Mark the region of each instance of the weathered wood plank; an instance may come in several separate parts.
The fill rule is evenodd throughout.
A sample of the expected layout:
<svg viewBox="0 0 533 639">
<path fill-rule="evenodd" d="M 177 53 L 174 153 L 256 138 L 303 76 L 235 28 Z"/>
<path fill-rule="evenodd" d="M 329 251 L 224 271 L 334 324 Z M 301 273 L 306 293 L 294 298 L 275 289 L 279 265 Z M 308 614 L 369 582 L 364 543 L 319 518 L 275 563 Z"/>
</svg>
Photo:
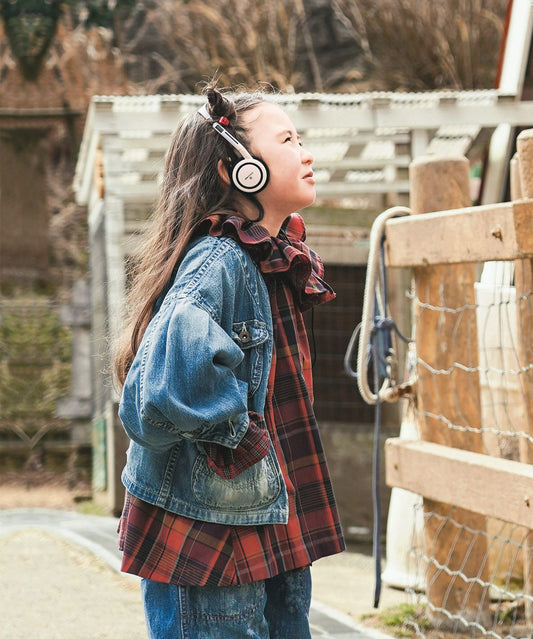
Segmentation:
<svg viewBox="0 0 533 639">
<path fill-rule="evenodd" d="M 533 255 L 533 235 L 530 231 L 533 225 L 533 199 L 520 201 L 466 208 L 392 219 L 386 224 L 386 259 L 388 267 L 408 267 L 481 262 L 492 260 L 509 260 L 522 259 Z"/>
<path fill-rule="evenodd" d="M 403 488 L 422 495 L 428 499 L 455 505 L 468 510 L 530 528 L 533 527 L 533 465 L 449 447 L 431 442 L 402 440 L 393 438 L 387 440 L 385 447 L 386 480 L 388 485 Z"/>
<path fill-rule="evenodd" d="M 404 181 L 365 183 L 349 183 L 338 181 L 317 183 L 317 192 L 320 197 L 344 196 L 349 197 L 358 194 L 365 194 L 408 193 L 408 182 Z M 120 198 L 126 203 L 135 202 L 150 202 L 155 200 L 159 194 L 158 185 L 153 181 L 143 181 L 131 184 L 111 179 L 107 179 L 105 183 L 106 192 Z"/>
<path fill-rule="evenodd" d="M 466 105 L 457 103 L 453 104 L 441 104 L 439 108 L 431 109 L 410 105 L 400 109 L 395 104 L 394 108 L 382 107 L 375 107 L 374 111 L 376 126 L 381 127 L 397 127 L 424 128 L 431 127 L 431 122 L 434 117 L 433 126 L 455 125 L 459 122 L 463 124 L 475 124 L 485 127 L 497 126 L 500 122 L 515 125 L 530 125 L 533 112 L 533 106 L 532 102 L 510 101 L 480 107 L 474 104 Z"/>
<path fill-rule="evenodd" d="M 515 260 L 514 278 L 518 303 L 517 314 L 517 334 L 518 338 L 517 351 L 520 364 L 527 372 L 522 377 L 525 419 L 523 428 L 529 435 L 533 434 L 533 371 L 529 370 L 529 365 L 533 360 L 533 346 L 531 337 L 533 328 L 533 312 L 529 299 L 533 286 L 533 259 Z M 533 130 L 529 129 L 521 132 L 517 140 L 517 159 L 511 162 L 511 198 L 515 200 L 522 197 L 533 198 L 533 169 L 531 165 L 533 158 Z M 528 596 L 533 596 L 533 572 L 530 568 L 533 564 L 533 529 L 530 529 L 526 539 L 527 545 L 523 551 L 523 565 L 524 591 Z M 520 450 L 520 461 L 529 464 L 533 463 L 533 448 L 530 440 L 524 438 L 521 443 Z M 533 625 L 533 601 L 529 598 L 525 603 L 525 616 L 529 625 Z M 531 228 L 523 225 L 520 233 L 531 236 Z"/>
<path fill-rule="evenodd" d="M 331 160 L 324 159 L 313 162 L 313 170 L 326 169 L 338 171 L 375 171 L 382 170 L 388 167 L 397 168 L 407 168 L 411 160 L 408 156 L 400 156 L 396 158 L 387 159 L 373 158 L 369 159 L 357 157 L 345 158 L 341 160 L 336 160 L 333 167 Z M 164 155 L 160 154 L 158 158 L 153 155 L 147 159 L 130 159 L 118 153 L 107 153 L 106 158 L 107 163 L 106 170 L 106 176 L 120 176 L 129 172 L 137 172 L 150 175 L 157 171 L 162 171 L 164 167 Z M 390 184 L 384 179 L 379 182 Z M 407 189 L 407 180 L 404 185 Z"/>
</svg>

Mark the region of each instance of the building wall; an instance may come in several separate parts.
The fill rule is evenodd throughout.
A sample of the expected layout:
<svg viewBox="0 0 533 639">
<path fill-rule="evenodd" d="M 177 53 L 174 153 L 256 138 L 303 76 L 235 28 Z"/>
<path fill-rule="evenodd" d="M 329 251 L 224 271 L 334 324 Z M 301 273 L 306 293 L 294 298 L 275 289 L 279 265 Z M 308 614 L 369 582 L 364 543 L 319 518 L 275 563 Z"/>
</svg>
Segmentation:
<svg viewBox="0 0 533 639">
<path fill-rule="evenodd" d="M 48 228 L 49 216 L 46 201 L 46 159 L 45 132 L 40 129 L 14 129 L 0 131 L 0 278 L 3 282 L 32 281 L 47 278 L 49 264 Z"/>
</svg>

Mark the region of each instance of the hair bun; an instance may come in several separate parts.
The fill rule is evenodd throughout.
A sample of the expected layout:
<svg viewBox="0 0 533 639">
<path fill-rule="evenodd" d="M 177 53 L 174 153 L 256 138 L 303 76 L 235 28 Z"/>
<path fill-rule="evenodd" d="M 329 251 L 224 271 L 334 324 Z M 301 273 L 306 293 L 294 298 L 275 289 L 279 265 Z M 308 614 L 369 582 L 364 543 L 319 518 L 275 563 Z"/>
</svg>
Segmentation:
<svg viewBox="0 0 533 639">
<path fill-rule="evenodd" d="M 213 120 L 217 120 L 221 117 L 225 117 L 231 122 L 236 116 L 236 111 L 233 103 L 229 100 L 220 92 L 213 87 L 208 87 L 207 92 L 207 98 L 209 106 L 208 110 Z"/>
</svg>

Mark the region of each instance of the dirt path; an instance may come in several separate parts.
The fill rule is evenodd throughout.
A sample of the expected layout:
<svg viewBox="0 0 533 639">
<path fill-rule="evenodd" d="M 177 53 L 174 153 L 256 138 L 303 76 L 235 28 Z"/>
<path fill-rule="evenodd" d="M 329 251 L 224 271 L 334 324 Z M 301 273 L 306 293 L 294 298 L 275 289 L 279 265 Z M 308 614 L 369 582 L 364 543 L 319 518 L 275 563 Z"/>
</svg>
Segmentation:
<svg viewBox="0 0 533 639">
<path fill-rule="evenodd" d="M 0 539 L 0 562 L 3 578 L 0 582 L 0 638 L 5 639 L 113 639 L 124 637 L 131 639 L 146 639 L 138 582 L 119 576 L 90 553 L 72 546 L 39 530 L 24 530 Z"/>
<path fill-rule="evenodd" d="M 0 475 L 0 510 L 12 508 L 29 508 L 34 507 L 70 510 L 76 507 L 76 502 L 90 496 L 90 486 L 86 483 L 79 483 L 74 486 L 69 486 L 69 480 L 67 476 L 43 472 L 23 472 L 4 474 Z"/>
</svg>

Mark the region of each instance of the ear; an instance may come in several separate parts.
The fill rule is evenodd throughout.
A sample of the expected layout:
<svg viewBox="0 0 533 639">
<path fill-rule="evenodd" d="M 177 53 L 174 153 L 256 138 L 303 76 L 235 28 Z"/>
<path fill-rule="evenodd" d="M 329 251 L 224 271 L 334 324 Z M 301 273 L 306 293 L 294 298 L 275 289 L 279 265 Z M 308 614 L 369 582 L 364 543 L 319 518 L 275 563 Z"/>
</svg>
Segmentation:
<svg viewBox="0 0 533 639">
<path fill-rule="evenodd" d="M 225 184 L 229 186 L 231 182 L 229 175 L 228 170 L 225 164 L 222 160 L 219 160 L 217 166 L 218 173 L 221 179 Z"/>
</svg>

